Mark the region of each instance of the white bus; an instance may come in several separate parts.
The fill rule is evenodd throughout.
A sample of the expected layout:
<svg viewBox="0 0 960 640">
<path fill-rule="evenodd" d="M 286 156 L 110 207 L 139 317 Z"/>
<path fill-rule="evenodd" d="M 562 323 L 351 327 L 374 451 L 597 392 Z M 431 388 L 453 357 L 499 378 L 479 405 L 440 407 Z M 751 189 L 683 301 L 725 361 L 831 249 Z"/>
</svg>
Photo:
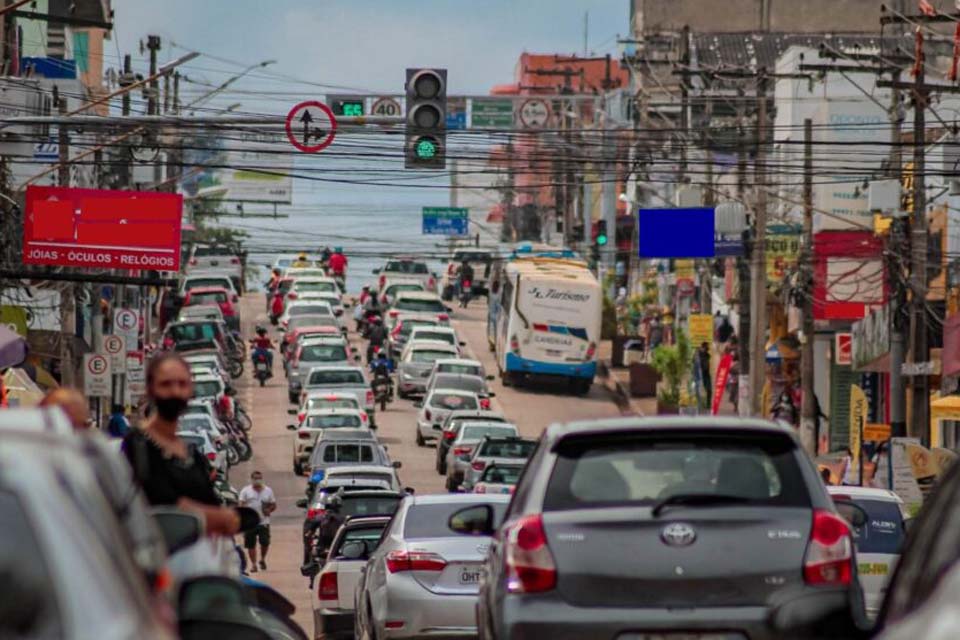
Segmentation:
<svg viewBox="0 0 960 640">
<path fill-rule="evenodd" d="M 600 338 L 602 307 L 602 292 L 600 284 L 582 261 L 545 258 L 519 258 L 505 264 L 496 292 L 491 294 L 498 312 L 490 320 L 492 332 L 492 345 L 504 385 L 515 384 L 530 374 L 566 377 L 575 393 L 587 393 L 596 373 L 597 348 Z"/>
</svg>

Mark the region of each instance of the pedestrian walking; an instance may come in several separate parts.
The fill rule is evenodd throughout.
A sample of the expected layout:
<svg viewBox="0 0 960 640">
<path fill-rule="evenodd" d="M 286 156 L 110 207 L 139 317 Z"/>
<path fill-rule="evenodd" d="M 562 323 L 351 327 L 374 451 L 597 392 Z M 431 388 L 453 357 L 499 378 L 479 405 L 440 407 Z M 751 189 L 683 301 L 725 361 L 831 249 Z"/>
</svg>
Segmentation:
<svg viewBox="0 0 960 640">
<path fill-rule="evenodd" d="M 725 315 L 722 319 L 715 332 L 716 341 L 721 344 L 728 342 L 734 334 L 734 328 Z"/>
<path fill-rule="evenodd" d="M 109 435 L 116 438 L 124 438 L 130 429 L 130 424 L 125 415 L 124 408 L 121 404 L 113 404 L 112 409 L 111 416 L 109 421 L 107 430 Z"/>
<path fill-rule="evenodd" d="M 258 565 L 261 570 L 267 570 L 266 560 L 270 543 L 270 516 L 277 508 L 276 499 L 271 488 L 265 484 L 262 473 L 256 470 L 251 473 L 251 483 L 243 487 L 238 497 L 240 506 L 250 508 L 256 511 L 260 517 L 260 522 L 257 528 L 244 532 L 244 545 L 250 560 L 250 573 L 256 572 Z M 257 542 L 260 546 L 260 555 L 258 564 Z"/>
<path fill-rule="evenodd" d="M 711 361 L 710 347 L 707 342 L 703 342 L 697 350 L 694 357 L 701 386 L 705 392 L 704 396 L 705 402 L 702 406 L 709 406 L 712 398 L 711 366 L 710 359 Z"/>
</svg>

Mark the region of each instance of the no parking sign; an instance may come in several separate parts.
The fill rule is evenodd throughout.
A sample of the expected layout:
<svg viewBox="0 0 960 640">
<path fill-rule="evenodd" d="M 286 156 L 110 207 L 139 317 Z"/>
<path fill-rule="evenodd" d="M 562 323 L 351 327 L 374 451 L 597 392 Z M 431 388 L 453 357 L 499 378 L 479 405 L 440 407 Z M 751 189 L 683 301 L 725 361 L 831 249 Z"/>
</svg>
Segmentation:
<svg viewBox="0 0 960 640">
<path fill-rule="evenodd" d="M 83 358 L 84 372 L 84 392 L 87 397 L 108 397 L 111 393 L 111 370 L 110 361 L 106 356 L 98 354 L 85 354 Z"/>
</svg>

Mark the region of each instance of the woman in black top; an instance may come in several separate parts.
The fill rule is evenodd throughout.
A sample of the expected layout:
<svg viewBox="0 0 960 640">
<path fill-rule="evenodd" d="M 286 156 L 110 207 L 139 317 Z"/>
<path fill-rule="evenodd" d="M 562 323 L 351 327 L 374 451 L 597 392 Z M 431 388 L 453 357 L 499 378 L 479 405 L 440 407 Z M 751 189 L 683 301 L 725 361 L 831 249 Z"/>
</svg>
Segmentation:
<svg viewBox="0 0 960 640">
<path fill-rule="evenodd" d="M 151 360 L 146 371 L 146 388 L 153 410 L 140 429 L 132 429 L 124 439 L 123 450 L 133 469 L 134 475 L 151 505 L 174 505 L 182 509 L 201 513 L 205 519 L 207 532 L 231 535 L 238 531 L 240 524 L 239 516 L 234 510 L 222 507 L 213 487 L 213 471 L 205 457 L 198 451 L 189 449 L 186 443 L 176 435 L 178 418 L 184 411 L 194 390 L 188 364 L 176 353 L 163 353 Z"/>
</svg>

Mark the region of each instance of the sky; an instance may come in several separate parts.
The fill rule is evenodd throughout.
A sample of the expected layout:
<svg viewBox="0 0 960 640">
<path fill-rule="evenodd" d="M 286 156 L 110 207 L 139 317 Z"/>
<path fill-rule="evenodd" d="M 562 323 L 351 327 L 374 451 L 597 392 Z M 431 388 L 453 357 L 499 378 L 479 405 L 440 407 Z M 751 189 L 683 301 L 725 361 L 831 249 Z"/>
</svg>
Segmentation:
<svg viewBox="0 0 960 640">
<path fill-rule="evenodd" d="M 327 0 L 113 0 L 115 12 L 113 41 L 105 43 L 106 67 L 115 66 L 118 53 L 133 53 L 136 67 L 145 68 L 145 56 L 139 53 L 139 41 L 149 33 L 162 36 L 161 62 L 172 59 L 192 49 L 224 59 L 201 57 L 181 68 L 192 79 L 218 84 L 242 68 L 266 60 L 278 61 L 266 70 L 255 72 L 238 82 L 234 88 L 273 91 L 275 101 L 289 93 L 314 91 L 307 99 L 328 91 L 323 85 L 340 86 L 342 91 L 361 90 L 376 93 L 401 93 L 405 67 L 433 66 L 449 68 L 449 93 L 487 94 L 493 85 L 511 82 L 519 54 L 525 51 L 541 53 L 583 53 L 584 12 L 589 12 L 588 47 L 597 54 L 617 51 L 616 37 L 628 34 L 629 0 L 369 0 L 362 2 Z M 263 97 L 244 96 L 244 112 L 269 101 Z M 301 82 L 279 82 L 278 73 Z M 200 91 L 203 86 L 187 85 L 183 92 Z M 240 95 L 223 97 L 228 103 L 240 100 Z"/>
</svg>

